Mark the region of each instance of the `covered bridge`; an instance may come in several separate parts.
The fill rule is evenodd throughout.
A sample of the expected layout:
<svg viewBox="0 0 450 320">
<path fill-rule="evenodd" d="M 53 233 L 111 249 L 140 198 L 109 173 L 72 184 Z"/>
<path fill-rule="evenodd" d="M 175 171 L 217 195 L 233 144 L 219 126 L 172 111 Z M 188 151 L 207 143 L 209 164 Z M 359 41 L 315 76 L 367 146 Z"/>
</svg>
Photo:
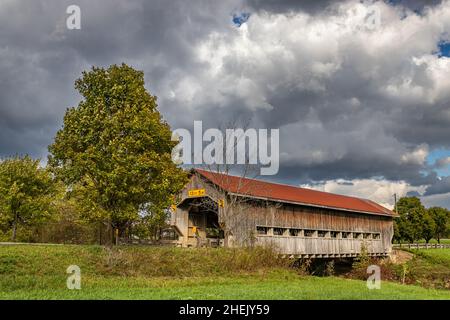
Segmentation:
<svg viewBox="0 0 450 320">
<path fill-rule="evenodd" d="M 363 246 L 371 256 L 385 256 L 390 253 L 393 234 L 393 219 L 396 213 L 369 200 L 247 178 L 197 169 L 191 171 L 189 182 L 182 191 L 177 205 L 172 208 L 171 224 L 176 233 L 176 244 L 183 246 L 220 246 L 225 244 L 232 246 L 255 245 L 273 245 L 283 254 L 296 257 L 307 258 L 354 257 L 361 253 Z"/>
</svg>

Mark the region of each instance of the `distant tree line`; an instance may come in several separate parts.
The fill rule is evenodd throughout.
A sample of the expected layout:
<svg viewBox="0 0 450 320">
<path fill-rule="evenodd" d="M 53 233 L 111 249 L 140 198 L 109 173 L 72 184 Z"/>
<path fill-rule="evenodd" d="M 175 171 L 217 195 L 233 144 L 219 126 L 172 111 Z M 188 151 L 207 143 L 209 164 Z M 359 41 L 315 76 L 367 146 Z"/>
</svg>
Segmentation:
<svg viewBox="0 0 450 320">
<path fill-rule="evenodd" d="M 165 224 L 169 208 L 175 196 L 187 181 L 186 173 L 171 161 L 171 152 L 176 142 L 171 140 L 171 131 L 157 109 L 156 98 L 145 90 L 143 73 L 123 64 L 112 66 L 106 69 L 94 67 L 75 82 L 75 87 L 81 94 L 82 100 L 77 107 L 67 109 L 62 127 L 49 147 L 49 156 L 45 168 L 39 161 L 26 156 L 14 156 L 0 160 L 0 241 L 39 241 L 77 243 L 113 243 L 120 237 L 156 237 Z"/>
<path fill-rule="evenodd" d="M 397 203 L 396 210 L 399 215 L 399 217 L 395 219 L 394 230 L 394 241 L 399 242 L 406 242 L 411 243 L 423 239 L 428 243 L 432 239 L 436 239 L 439 244 L 441 239 L 450 237 L 450 210 L 444 208 L 438 207 L 425 208 L 418 197 L 402 197 Z"/>
</svg>

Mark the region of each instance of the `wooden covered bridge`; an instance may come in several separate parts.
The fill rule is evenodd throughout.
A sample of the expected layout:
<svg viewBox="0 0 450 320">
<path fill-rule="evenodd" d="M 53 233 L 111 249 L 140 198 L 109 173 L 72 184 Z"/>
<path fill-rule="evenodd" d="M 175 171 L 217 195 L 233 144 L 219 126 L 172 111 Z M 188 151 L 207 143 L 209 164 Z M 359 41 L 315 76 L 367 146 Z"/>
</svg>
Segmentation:
<svg viewBox="0 0 450 320">
<path fill-rule="evenodd" d="M 394 212 L 366 199 L 333 194 L 309 189 L 195 169 L 191 171 L 189 182 L 182 191 L 178 203 L 173 209 L 171 220 L 172 227 L 176 234 L 175 243 L 181 246 L 220 246 L 225 244 L 230 246 L 261 245 L 274 245 L 282 254 L 302 258 L 357 257 L 364 246 L 371 256 L 388 256 L 392 246 Z"/>
</svg>

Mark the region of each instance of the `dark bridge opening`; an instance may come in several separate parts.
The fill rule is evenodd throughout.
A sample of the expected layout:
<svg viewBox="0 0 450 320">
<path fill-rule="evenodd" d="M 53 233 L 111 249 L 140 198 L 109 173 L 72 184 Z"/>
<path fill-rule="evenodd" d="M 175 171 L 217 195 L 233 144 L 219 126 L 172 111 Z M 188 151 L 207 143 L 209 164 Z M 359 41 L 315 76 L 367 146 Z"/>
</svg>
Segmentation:
<svg viewBox="0 0 450 320">
<path fill-rule="evenodd" d="M 196 241 L 197 246 L 219 246 L 223 237 L 223 230 L 220 228 L 218 216 L 218 207 L 216 203 L 208 197 L 201 197 L 199 198 L 194 198 L 185 204 L 188 209 L 188 238 L 197 240 Z"/>
</svg>

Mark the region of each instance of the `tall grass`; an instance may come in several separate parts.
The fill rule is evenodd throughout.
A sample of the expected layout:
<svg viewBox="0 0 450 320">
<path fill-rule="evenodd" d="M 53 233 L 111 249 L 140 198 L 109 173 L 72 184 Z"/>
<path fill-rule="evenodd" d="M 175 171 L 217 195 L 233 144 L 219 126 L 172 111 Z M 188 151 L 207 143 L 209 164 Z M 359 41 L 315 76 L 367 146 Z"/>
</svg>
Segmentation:
<svg viewBox="0 0 450 320">
<path fill-rule="evenodd" d="M 261 247 L 249 248 L 197 248 L 193 249 L 171 248 L 144 248 L 136 247 L 134 248 L 115 248 L 107 252 L 105 268 L 102 273 L 127 276 L 155 276 L 180 277 L 195 276 L 228 275 L 239 273 L 261 273 L 276 268 L 283 268 L 288 267 L 289 261 L 280 258 L 275 251 L 270 248 Z"/>
<path fill-rule="evenodd" d="M 139 276 L 162 277 L 177 277 L 223 275 L 257 273 L 262 273 L 275 268 L 288 268 L 289 260 L 280 258 L 272 248 L 261 247 L 249 248 L 188 248 L 152 247 L 117 247 L 109 248 L 97 246 L 25 246 L 15 245 L 13 246 L 0 246 L 0 276 L 13 275 L 66 275 L 66 270 L 69 265 L 78 265 L 84 274 L 103 276 Z"/>
</svg>

